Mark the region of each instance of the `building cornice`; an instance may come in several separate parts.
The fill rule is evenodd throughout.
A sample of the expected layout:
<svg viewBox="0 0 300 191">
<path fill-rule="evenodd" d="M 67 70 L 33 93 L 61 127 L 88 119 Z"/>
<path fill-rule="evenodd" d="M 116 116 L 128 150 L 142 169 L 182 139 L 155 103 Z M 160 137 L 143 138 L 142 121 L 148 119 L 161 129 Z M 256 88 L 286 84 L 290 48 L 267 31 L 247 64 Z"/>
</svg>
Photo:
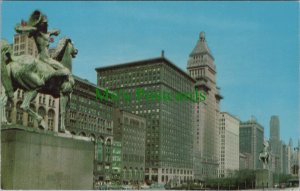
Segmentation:
<svg viewBox="0 0 300 191">
<path fill-rule="evenodd" d="M 164 57 L 155 57 L 157 58 L 152 58 L 144 60 L 135 61 L 126 63 L 118 64 L 107 66 L 95 68 L 96 71 L 99 72 L 107 71 L 115 69 L 119 69 L 124 68 L 138 66 L 145 66 L 145 64 L 160 64 L 161 62 L 165 63 L 180 73 L 188 79 L 193 82 L 195 82 L 195 80 L 191 77 L 184 71 L 178 67 L 173 63 L 171 61 Z"/>
</svg>

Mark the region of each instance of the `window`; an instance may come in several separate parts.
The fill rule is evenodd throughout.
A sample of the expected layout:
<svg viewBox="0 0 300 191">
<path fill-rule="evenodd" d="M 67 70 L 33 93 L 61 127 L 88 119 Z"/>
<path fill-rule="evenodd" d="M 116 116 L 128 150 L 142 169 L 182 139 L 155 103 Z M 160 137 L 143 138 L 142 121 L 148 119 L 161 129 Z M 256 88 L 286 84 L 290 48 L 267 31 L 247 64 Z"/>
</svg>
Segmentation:
<svg viewBox="0 0 300 191">
<path fill-rule="evenodd" d="M 14 44 L 18 44 L 19 42 L 19 37 L 15 37 L 14 42 Z"/>
<path fill-rule="evenodd" d="M 25 36 L 23 34 L 21 37 L 21 43 L 24 43 L 25 41 Z"/>
<path fill-rule="evenodd" d="M 17 120 L 16 118 L 17 122 L 16 120 L 17 124 L 18 124 L 22 125 L 23 121 L 23 110 L 21 108 L 21 102 L 18 102 L 17 105 Z"/>
<path fill-rule="evenodd" d="M 34 121 L 32 116 L 28 114 L 28 126 L 30 127 L 34 127 Z M 35 106 L 32 104 L 30 104 L 30 109 L 35 112 L 36 112 Z"/>
<path fill-rule="evenodd" d="M 53 110 L 49 110 L 48 115 L 48 127 L 50 131 L 53 131 L 54 129 L 54 122 L 55 112 Z"/>
<path fill-rule="evenodd" d="M 43 96 L 39 95 L 39 104 L 43 103 L 42 102 L 42 97 Z"/>
<path fill-rule="evenodd" d="M 43 107 L 39 107 L 38 112 L 39 115 L 43 117 L 44 120 L 45 118 L 46 112 L 44 108 Z"/>
</svg>

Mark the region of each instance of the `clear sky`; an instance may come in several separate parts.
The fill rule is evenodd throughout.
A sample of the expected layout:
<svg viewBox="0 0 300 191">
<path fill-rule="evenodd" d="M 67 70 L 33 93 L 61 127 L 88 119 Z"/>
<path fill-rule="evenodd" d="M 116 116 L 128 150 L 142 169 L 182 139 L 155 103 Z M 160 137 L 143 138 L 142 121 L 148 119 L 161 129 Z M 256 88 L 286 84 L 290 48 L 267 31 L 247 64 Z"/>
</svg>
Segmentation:
<svg viewBox="0 0 300 191">
<path fill-rule="evenodd" d="M 271 115 L 280 115 L 281 138 L 287 143 L 289 138 L 293 137 L 294 145 L 299 136 L 299 77 L 299 2 L 60 2 L 52 1 L 50 2 L 2 2 L 1 20 L 2 24 L 2 37 L 12 42 L 14 31 L 14 26 L 23 19 L 27 20 L 31 12 L 35 9 L 39 9 L 48 16 L 49 28 L 57 28 L 61 30 L 61 35 L 55 39 L 54 46 L 60 37 L 68 36 L 74 41 L 79 53 L 73 64 L 73 73 L 92 82 L 96 83 L 96 67 L 156 57 L 160 56 L 161 49 L 165 49 L 165 56 L 183 70 L 186 70 L 188 56 L 194 47 L 201 31 L 205 31 L 208 44 L 214 56 L 217 69 L 217 82 L 223 96 L 221 110 L 229 112 L 237 116 L 243 121 L 248 120 L 252 114 L 257 118 L 258 122 L 265 127 L 265 137 L 269 138 L 269 123 Z"/>
</svg>

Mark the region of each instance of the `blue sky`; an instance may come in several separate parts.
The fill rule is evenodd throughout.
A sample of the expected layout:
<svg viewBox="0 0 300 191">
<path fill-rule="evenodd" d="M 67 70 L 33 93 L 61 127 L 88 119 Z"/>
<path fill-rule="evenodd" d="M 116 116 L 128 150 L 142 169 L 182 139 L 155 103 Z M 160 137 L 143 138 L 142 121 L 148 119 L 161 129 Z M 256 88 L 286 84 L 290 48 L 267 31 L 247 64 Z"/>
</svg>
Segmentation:
<svg viewBox="0 0 300 191">
<path fill-rule="evenodd" d="M 165 56 L 186 72 L 188 55 L 194 47 L 201 31 L 205 31 L 208 44 L 214 56 L 217 69 L 217 81 L 224 99 L 221 105 L 221 110 L 226 111 L 238 116 L 243 121 L 248 120 L 253 114 L 265 129 L 265 137 L 269 137 L 269 121 L 271 115 L 279 115 L 281 124 L 281 137 L 287 144 L 289 137 L 292 137 L 295 143 L 299 136 L 299 77 L 299 6 L 297 2 L 57 2 L 51 1 L 49 2 L 2 2 L 1 20 L 2 24 L 1 36 L 11 42 L 15 33 L 13 27 L 23 19 L 27 19 L 34 9 L 40 9 L 48 16 L 49 28 L 57 28 L 61 30 L 61 35 L 55 39 L 56 43 L 60 37 L 68 36 L 74 41 L 79 53 L 73 64 L 73 73 L 92 82 L 96 83 L 96 73 L 94 68 L 107 65 L 114 64 L 160 56 L 161 49 L 165 49 Z"/>
</svg>

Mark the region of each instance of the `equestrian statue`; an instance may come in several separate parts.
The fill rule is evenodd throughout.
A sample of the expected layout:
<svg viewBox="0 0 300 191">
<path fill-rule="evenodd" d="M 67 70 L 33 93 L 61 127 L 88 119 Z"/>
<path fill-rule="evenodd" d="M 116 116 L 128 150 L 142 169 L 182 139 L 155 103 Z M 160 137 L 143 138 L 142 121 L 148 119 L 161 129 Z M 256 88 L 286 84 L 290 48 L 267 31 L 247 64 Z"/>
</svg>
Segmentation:
<svg viewBox="0 0 300 191">
<path fill-rule="evenodd" d="M 1 92 L 4 92 L 0 99 L 1 108 L 6 105 L 8 101 L 12 101 L 14 93 L 17 89 L 22 89 L 24 92 L 24 99 L 20 107 L 37 121 L 40 128 L 47 129 L 47 125 L 42 116 L 30 109 L 30 102 L 34 100 L 38 93 L 47 94 L 60 99 L 60 114 L 59 118 L 60 124 L 58 128 L 59 132 L 68 132 L 65 128 L 65 119 L 66 109 L 69 103 L 71 94 L 73 90 L 75 82 L 71 72 L 72 60 L 78 52 L 71 40 L 68 38 L 64 38 L 60 40 L 55 50 L 54 54 L 50 57 L 49 50 L 49 44 L 51 40 L 51 36 L 56 36 L 61 32 L 57 30 L 48 31 L 48 23 L 47 18 L 40 10 L 35 10 L 29 18 L 28 22 L 17 25 L 15 29 L 18 34 L 25 34 L 33 38 L 37 48 L 38 56 L 27 55 L 13 56 L 10 46 L 5 40 L 1 40 L 1 76 L 2 88 Z M 2 112 L 2 123 L 7 123 L 5 113 Z"/>
<path fill-rule="evenodd" d="M 259 155 L 259 161 L 260 159 L 263 163 L 263 169 L 269 168 L 268 167 L 268 165 L 270 160 L 269 145 L 268 141 L 265 140 L 263 144 L 264 145 L 264 149 L 263 150 Z"/>
</svg>

